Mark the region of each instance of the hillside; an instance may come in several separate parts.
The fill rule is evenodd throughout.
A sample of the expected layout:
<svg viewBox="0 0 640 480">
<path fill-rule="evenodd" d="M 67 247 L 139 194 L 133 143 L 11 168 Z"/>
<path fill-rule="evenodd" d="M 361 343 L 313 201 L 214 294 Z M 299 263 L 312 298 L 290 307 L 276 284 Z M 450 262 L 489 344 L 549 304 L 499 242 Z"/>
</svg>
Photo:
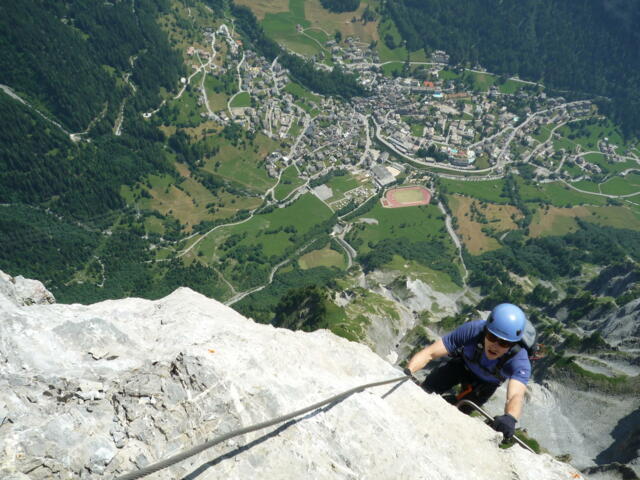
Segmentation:
<svg viewBox="0 0 640 480">
<path fill-rule="evenodd" d="M 0 393 L 2 428 L 0 472 L 5 479 L 109 478 L 135 470 L 202 442 L 207 438 L 291 412 L 358 385 L 401 376 L 398 371 L 362 345 L 346 341 L 326 331 L 303 333 L 258 325 L 221 304 L 184 288 L 161 300 L 124 299 L 87 306 L 49 304 L 40 283 L 9 278 L 0 271 L 0 302 L 4 339 L 0 352 L 4 359 Z M 426 394 L 409 381 L 396 388 L 385 386 L 369 389 L 284 424 L 235 438 L 158 473 L 153 478 L 248 478 L 363 478 L 498 479 L 549 479 L 584 478 L 571 467 L 545 455 L 535 455 L 516 446 L 504 451 L 498 448 L 499 435 L 477 419 L 464 416 L 437 396 Z"/>
<path fill-rule="evenodd" d="M 569 3 L 555 0 L 513 2 L 468 0 L 456 2 L 437 0 L 421 1 L 403 0 L 399 2 L 386 2 L 385 7 L 412 51 L 421 48 L 446 50 L 454 63 L 472 66 L 481 65 L 493 72 L 542 82 L 549 87 L 582 94 L 591 98 L 598 96 L 610 98 L 612 104 L 602 103 L 624 127 L 625 132 L 638 134 L 640 127 L 636 113 L 640 105 L 638 96 L 640 57 L 640 36 L 635 26 L 640 16 L 635 1 L 619 1 L 615 2 L 583 0 Z"/>
</svg>

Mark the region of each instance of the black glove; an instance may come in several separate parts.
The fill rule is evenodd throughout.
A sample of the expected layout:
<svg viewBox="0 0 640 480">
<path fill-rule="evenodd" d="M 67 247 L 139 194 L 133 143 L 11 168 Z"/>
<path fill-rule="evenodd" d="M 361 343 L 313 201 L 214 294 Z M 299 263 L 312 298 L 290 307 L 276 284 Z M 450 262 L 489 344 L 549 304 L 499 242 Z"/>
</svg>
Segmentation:
<svg viewBox="0 0 640 480">
<path fill-rule="evenodd" d="M 509 414 L 504 414 L 506 415 L 496 416 L 493 421 L 492 426 L 496 431 L 503 433 L 505 439 L 510 439 L 515 433 L 515 426 L 517 421 L 514 417 Z"/>
<path fill-rule="evenodd" d="M 403 369 L 403 373 L 409 377 L 413 383 L 420 386 L 420 384 L 419 380 L 415 377 L 414 377 L 412 372 L 411 371 L 408 367 L 406 367 Z"/>
</svg>

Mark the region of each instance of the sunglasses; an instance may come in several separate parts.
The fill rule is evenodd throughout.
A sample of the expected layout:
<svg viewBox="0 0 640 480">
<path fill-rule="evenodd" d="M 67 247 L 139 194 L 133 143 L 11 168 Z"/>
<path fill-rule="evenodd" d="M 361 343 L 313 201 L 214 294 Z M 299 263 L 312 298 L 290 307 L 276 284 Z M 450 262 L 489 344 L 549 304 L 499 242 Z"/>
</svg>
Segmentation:
<svg viewBox="0 0 640 480">
<path fill-rule="evenodd" d="M 487 331 L 486 336 L 487 340 L 492 343 L 497 344 L 504 348 L 508 348 L 512 346 L 513 346 L 514 343 L 500 338 L 496 336 L 492 333 Z"/>
</svg>

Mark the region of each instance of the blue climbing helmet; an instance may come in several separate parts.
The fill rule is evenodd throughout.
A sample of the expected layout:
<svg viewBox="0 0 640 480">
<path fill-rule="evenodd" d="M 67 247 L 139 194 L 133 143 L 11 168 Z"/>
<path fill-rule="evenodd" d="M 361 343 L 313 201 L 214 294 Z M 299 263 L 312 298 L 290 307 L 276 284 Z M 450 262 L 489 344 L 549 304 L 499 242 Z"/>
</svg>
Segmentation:
<svg viewBox="0 0 640 480">
<path fill-rule="evenodd" d="M 526 317 L 524 312 L 518 306 L 508 303 L 504 303 L 496 306 L 492 311 L 487 322 L 487 330 L 501 339 L 515 343 L 521 340 L 522 338 L 526 323 Z"/>
</svg>

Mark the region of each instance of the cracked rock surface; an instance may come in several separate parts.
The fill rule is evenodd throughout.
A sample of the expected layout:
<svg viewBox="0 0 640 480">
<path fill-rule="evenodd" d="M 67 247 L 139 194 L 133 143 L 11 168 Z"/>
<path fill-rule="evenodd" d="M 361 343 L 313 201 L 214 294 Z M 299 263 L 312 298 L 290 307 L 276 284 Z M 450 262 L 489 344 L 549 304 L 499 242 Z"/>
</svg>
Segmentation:
<svg viewBox="0 0 640 480">
<path fill-rule="evenodd" d="M 21 301 L 36 295 L 23 291 L 18 297 L 4 273 L 0 278 L 0 479 L 30 479 L 109 478 L 142 468 L 222 434 L 286 414 L 362 384 L 398 377 L 402 374 L 366 347 L 337 337 L 327 331 L 303 333 L 259 325 L 218 302 L 183 287 L 162 300 L 123 299 L 86 306 Z M 244 479 L 249 478 L 312 479 L 430 479 L 545 480 L 581 478 L 573 468 L 546 455 L 535 455 L 516 447 L 504 451 L 497 447 L 501 436 L 477 419 L 464 416 L 437 396 L 426 394 L 410 381 L 397 386 L 375 387 L 286 423 L 230 439 L 149 478 L 160 479 Z"/>
</svg>

